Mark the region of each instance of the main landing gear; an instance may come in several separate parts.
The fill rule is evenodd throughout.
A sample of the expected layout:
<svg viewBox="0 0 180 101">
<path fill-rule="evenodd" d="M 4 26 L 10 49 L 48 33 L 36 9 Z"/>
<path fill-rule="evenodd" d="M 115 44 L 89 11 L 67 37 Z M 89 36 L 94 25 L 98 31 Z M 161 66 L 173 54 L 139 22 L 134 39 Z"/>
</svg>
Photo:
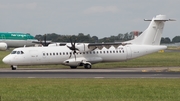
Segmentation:
<svg viewBox="0 0 180 101">
<path fill-rule="evenodd" d="M 17 68 L 17 66 L 11 65 L 11 69 L 14 70 L 18 69 Z"/>
<path fill-rule="evenodd" d="M 76 69 L 78 67 L 76 66 L 70 66 L 71 69 Z"/>
<path fill-rule="evenodd" d="M 91 69 L 91 65 L 89 64 L 84 64 L 84 68 L 87 69 Z"/>
<path fill-rule="evenodd" d="M 89 64 L 84 64 L 84 68 L 87 69 L 91 69 L 91 65 Z M 76 66 L 70 66 L 71 69 L 76 69 L 78 67 Z"/>
</svg>

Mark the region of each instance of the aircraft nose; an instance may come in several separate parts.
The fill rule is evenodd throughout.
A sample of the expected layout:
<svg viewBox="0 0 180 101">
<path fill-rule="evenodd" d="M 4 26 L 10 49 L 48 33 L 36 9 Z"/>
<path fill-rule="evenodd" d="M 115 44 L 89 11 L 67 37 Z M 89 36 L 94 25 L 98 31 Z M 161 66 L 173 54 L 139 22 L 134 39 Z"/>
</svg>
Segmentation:
<svg viewBox="0 0 180 101">
<path fill-rule="evenodd" d="M 10 62 L 10 60 L 8 56 L 4 57 L 2 61 L 6 64 L 9 64 Z"/>
</svg>

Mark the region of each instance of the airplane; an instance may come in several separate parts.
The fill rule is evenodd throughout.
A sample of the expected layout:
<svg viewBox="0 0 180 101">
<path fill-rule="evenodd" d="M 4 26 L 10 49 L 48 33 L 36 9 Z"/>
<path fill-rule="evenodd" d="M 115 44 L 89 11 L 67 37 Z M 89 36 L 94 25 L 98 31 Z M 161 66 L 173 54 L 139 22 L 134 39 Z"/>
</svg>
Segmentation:
<svg viewBox="0 0 180 101">
<path fill-rule="evenodd" d="M 16 70 L 18 66 L 25 65 L 41 65 L 60 64 L 70 66 L 71 70 L 77 68 L 77 66 L 84 66 L 85 69 L 90 69 L 92 66 L 92 64 L 103 62 L 119 62 L 128 60 L 143 56 L 149 54 L 163 50 L 167 48 L 167 46 L 164 46 L 160 45 L 161 36 L 163 31 L 164 25 L 166 21 L 176 21 L 173 19 L 168 19 L 167 20 L 166 15 L 156 15 L 158 16 L 152 18 L 152 20 L 148 20 L 146 18 L 145 21 L 151 21 L 148 27 L 141 35 L 136 38 L 132 40 L 120 43 L 76 43 L 76 39 L 75 41 L 68 44 L 63 44 L 58 46 L 46 47 L 27 47 L 17 48 L 13 50 L 10 54 L 5 57 L 4 57 L 2 61 L 6 64 L 12 65 L 11 66 L 12 70 Z"/>
<path fill-rule="evenodd" d="M 11 48 L 11 47 L 15 48 L 16 47 L 31 46 L 35 45 L 36 44 L 31 42 L 36 41 L 37 41 L 33 36 L 28 33 L 13 32 L 0 32 L 0 50 L 7 50 L 7 48 Z"/>
</svg>

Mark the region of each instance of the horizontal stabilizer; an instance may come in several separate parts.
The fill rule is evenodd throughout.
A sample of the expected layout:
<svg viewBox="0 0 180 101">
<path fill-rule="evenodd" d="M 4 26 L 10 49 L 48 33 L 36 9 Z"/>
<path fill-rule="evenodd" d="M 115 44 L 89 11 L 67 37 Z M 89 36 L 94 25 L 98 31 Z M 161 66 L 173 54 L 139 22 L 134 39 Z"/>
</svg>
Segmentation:
<svg viewBox="0 0 180 101">
<path fill-rule="evenodd" d="M 177 20 L 174 19 L 160 19 L 158 20 L 159 19 L 153 21 L 175 21 Z M 144 21 L 152 21 L 151 19 L 144 19 Z"/>
<path fill-rule="evenodd" d="M 165 15 L 158 15 L 152 19 L 155 21 L 177 21 L 174 19 L 167 19 Z M 153 21 L 150 19 L 144 19 L 144 21 Z"/>
</svg>

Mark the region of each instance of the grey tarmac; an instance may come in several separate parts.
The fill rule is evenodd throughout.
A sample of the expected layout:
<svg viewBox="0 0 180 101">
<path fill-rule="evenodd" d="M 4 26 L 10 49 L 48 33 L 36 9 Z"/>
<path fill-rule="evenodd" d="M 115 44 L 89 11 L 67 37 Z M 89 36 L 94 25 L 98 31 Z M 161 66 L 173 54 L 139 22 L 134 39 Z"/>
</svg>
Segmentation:
<svg viewBox="0 0 180 101">
<path fill-rule="evenodd" d="M 38 68 L 34 69 L 30 68 L 20 68 L 16 70 L 6 69 L 0 69 L 0 78 L 180 78 L 180 72 L 177 72 L 178 69 L 179 71 L 179 67 L 171 67 L 173 68 L 167 67 L 155 67 L 157 68 L 151 67 L 153 68 L 124 68 L 106 69 L 44 69 Z M 172 71 L 172 70 L 176 70 L 177 71 Z"/>
</svg>

